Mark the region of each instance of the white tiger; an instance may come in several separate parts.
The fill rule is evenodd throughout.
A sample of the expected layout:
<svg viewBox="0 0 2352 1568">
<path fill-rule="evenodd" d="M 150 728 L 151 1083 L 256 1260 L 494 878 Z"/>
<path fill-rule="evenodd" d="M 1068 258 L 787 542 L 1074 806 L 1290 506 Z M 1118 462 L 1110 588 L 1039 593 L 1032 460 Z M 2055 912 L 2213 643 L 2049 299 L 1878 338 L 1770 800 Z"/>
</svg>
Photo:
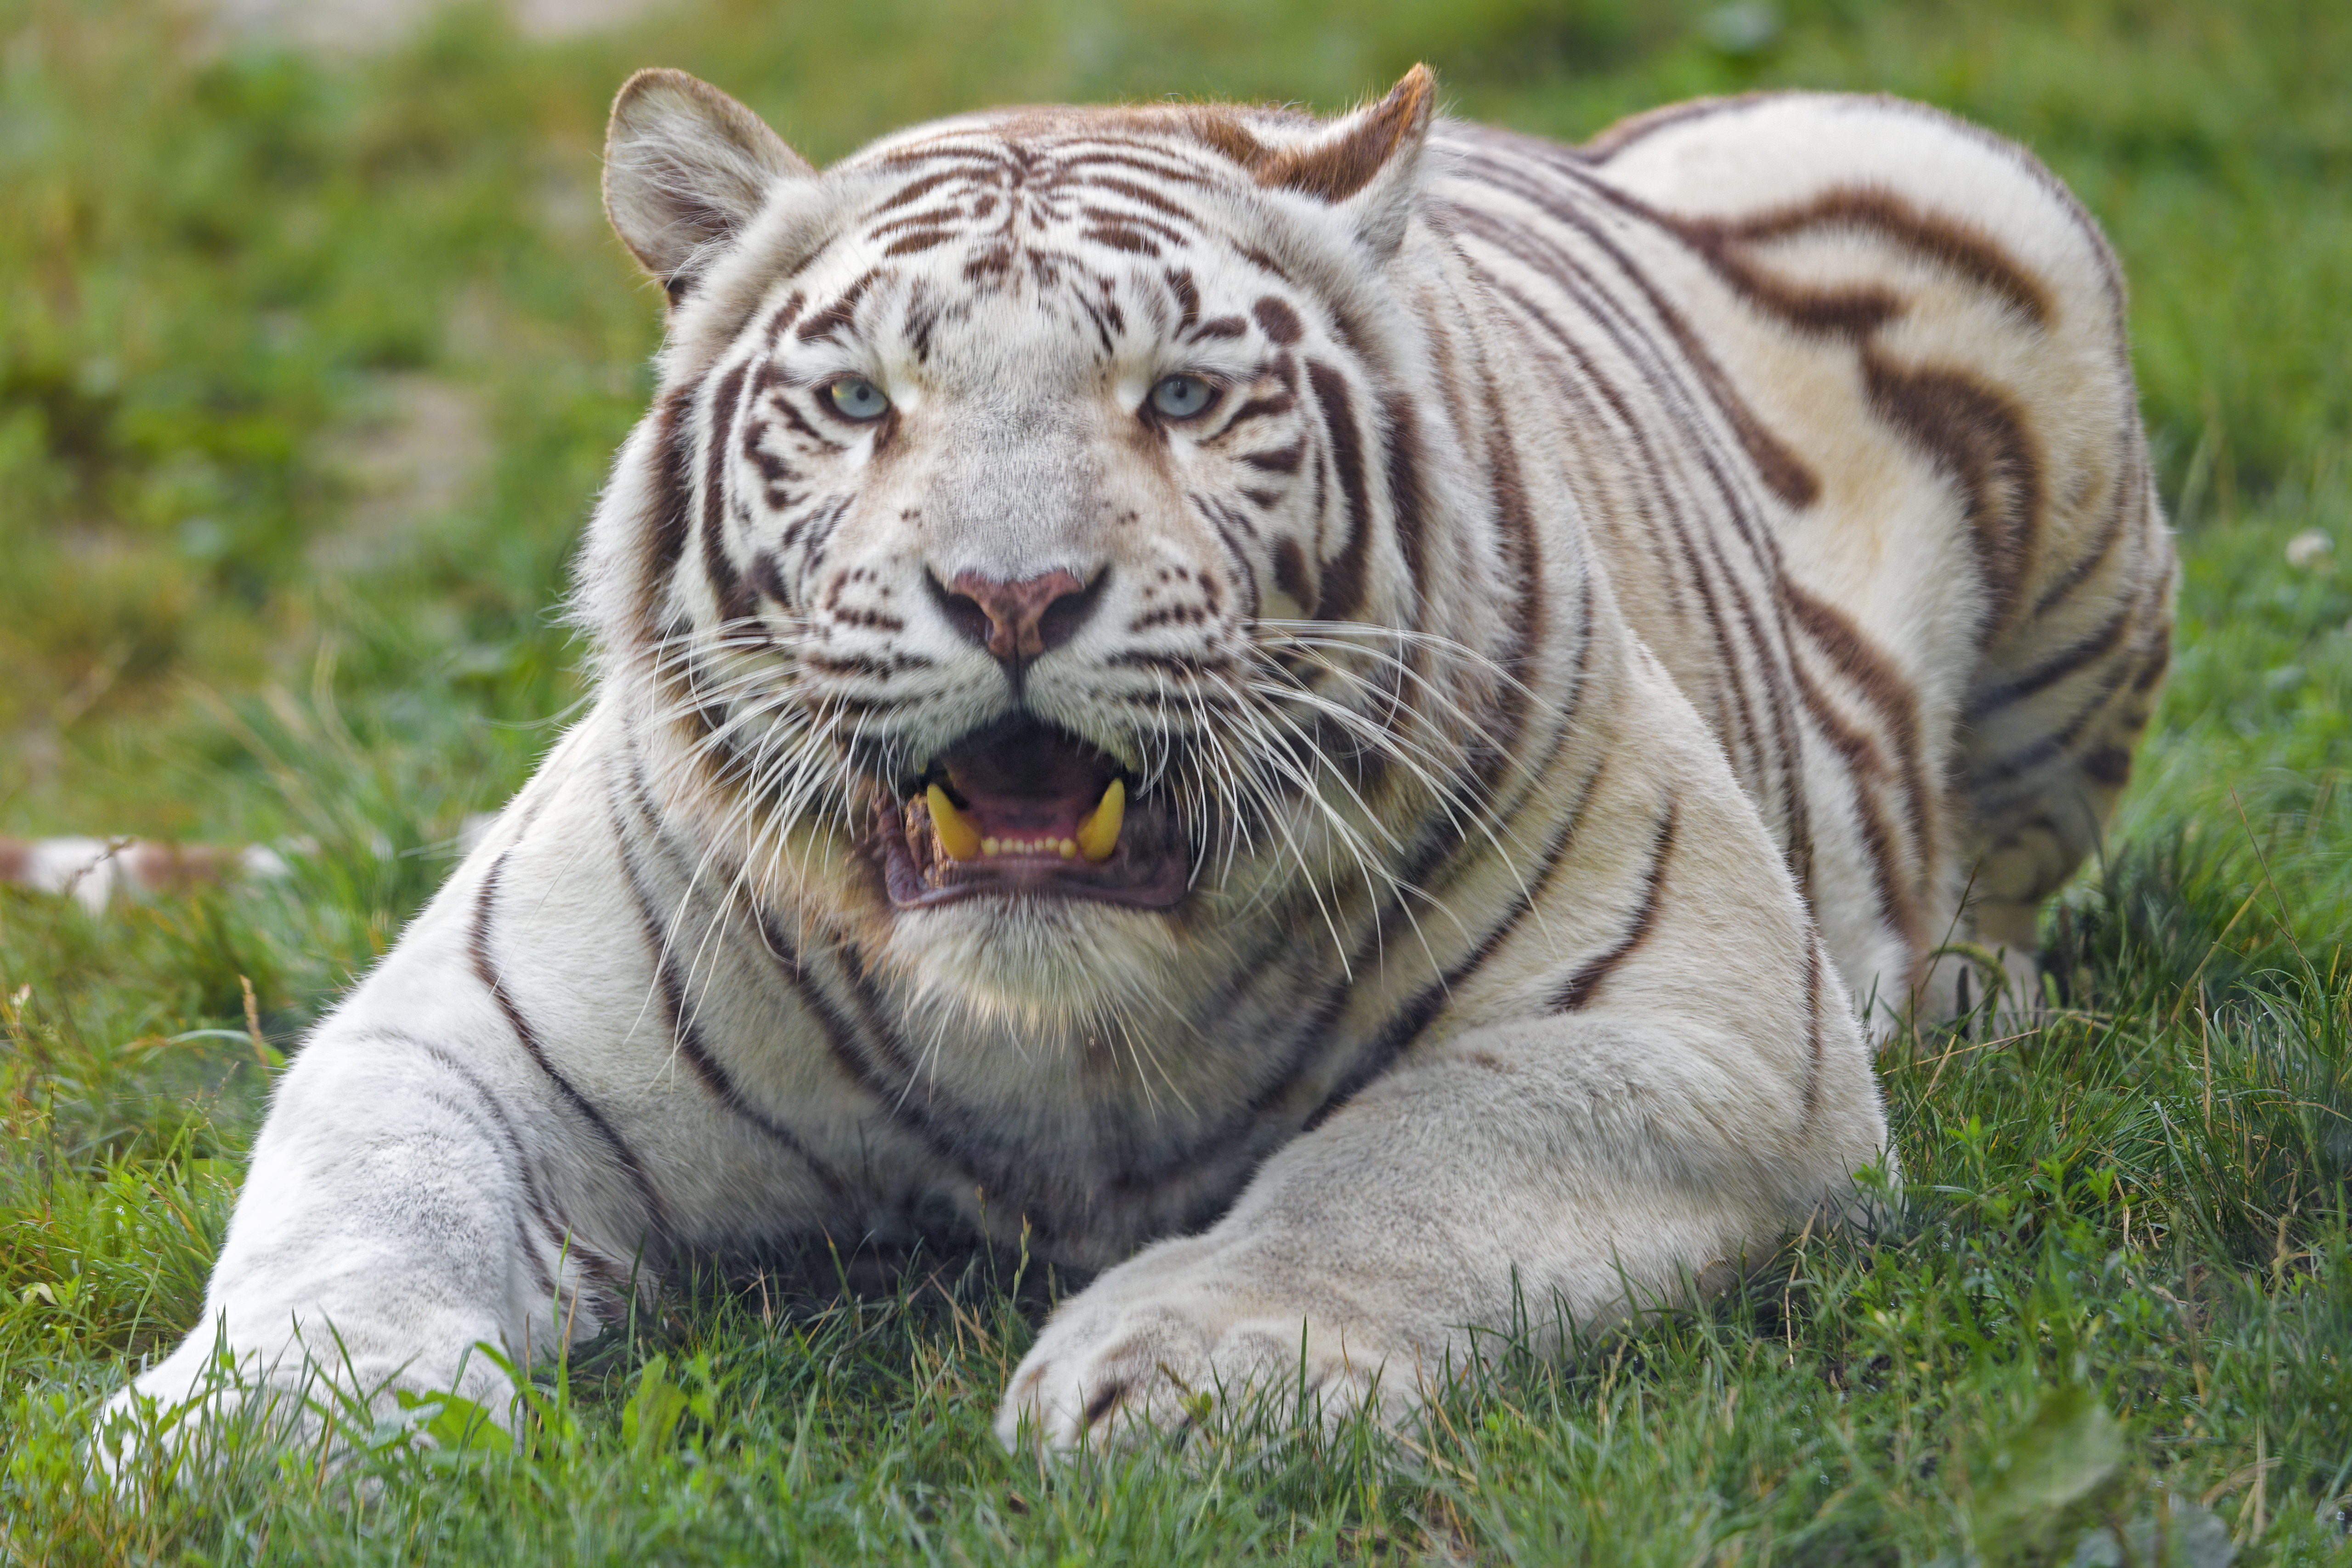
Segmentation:
<svg viewBox="0 0 2352 1568">
<path fill-rule="evenodd" d="M 678 1260 L 716 1249 L 984 1236 L 1101 1276 L 1054 1313 L 1003 1396 L 1000 1431 L 1060 1445 L 1194 1418 L 1201 1401 L 1303 1376 L 1329 1414 L 1373 1401 L 1393 1416 L 1525 1304 L 1591 1328 L 1731 1281 L 1795 1227 L 1853 1212 L 1856 1171 L 1892 1159 L 1868 1040 L 1905 1007 L 1954 1005 L 1934 949 L 1955 935 L 2030 949 L 2034 908 L 2077 864 L 2120 789 L 2167 655 L 2173 569 L 2134 405 L 2117 269 L 2090 219 L 2027 153 L 1925 108 L 1792 93 L 1697 103 L 1638 119 L 1579 149 L 1441 121 L 1424 69 L 1341 120 L 1217 106 L 998 110 L 904 131 L 819 173 L 731 99 L 676 71 L 640 73 L 614 106 L 605 184 L 614 225 L 672 301 L 657 402 L 621 452 L 579 566 L 578 614 L 594 637 L 597 699 L 401 942 L 312 1036 L 278 1086 L 195 1332 L 134 1389 L 168 1405 L 202 1391 L 217 1336 L 264 1382 L 320 1356 L 339 1379 L 504 1393 L 478 1341 L 522 1357 L 596 1331 Z"/>
</svg>

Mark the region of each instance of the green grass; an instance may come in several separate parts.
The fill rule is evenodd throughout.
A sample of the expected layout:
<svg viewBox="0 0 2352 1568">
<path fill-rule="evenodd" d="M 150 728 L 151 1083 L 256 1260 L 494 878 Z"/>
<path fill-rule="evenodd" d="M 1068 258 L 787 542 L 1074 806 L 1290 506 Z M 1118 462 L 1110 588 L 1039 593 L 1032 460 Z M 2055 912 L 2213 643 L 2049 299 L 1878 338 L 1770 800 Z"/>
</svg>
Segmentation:
<svg viewBox="0 0 2352 1568">
<path fill-rule="evenodd" d="M 0 830 L 315 840 L 285 888 L 86 915 L 62 900 L 0 894 L 0 1561 L 1090 1561 L 2066 1562 L 2102 1526 L 2153 1563 L 2151 1530 L 2228 1534 L 2246 1563 L 2341 1562 L 2352 1484 L 2352 807 L 2343 792 L 2352 685 L 2352 359 L 2341 350 L 2352 244 L 2352 8 L 2279 0 L 1790 4 L 1761 40 L 1700 5 L 1503 1 L 709 5 L 629 35 L 535 47 L 464 15 L 392 55 L 338 63 L 205 47 L 152 0 L 0 0 Z M 129 1506 L 89 1486 L 83 1444 L 94 1402 L 191 1323 L 275 1064 L 446 871 L 458 822 L 514 789 L 581 688 L 551 607 L 604 462 L 646 398 L 656 306 L 603 229 L 593 194 L 604 103 L 629 68 L 676 63 L 729 87 L 820 160 L 905 120 L 994 100 L 1219 92 L 1341 105 L 1423 57 L 1459 110 L 1570 138 L 1671 97 L 1774 84 L 1881 89 L 1927 98 L 2032 143 L 2107 224 L 2134 281 L 2136 355 L 2187 567 L 2176 670 L 2113 847 L 2044 928 L 2071 1010 L 2026 1038 L 1937 1037 L 1885 1074 L 1909 1196 L 1901 1219 L 1875 1239 L 1805 1238 L 1740 1294 L 1565 1364 L 1524 1354 L 1446 1396 L 1410 1444 L 1263 1410 L 1182 1458 L 1051 1471 L 999 1451 L 986 1426 L 1045 1285 L 1013 1259 L 923 1260 L 849 1298 L 814 1275 L 713 1279 L 539 1379 L 520 1454 L 352 1430 L 363 1457 L 336 1472 L 228 1431 L 207 1474 Z M 2316 528 L 2337 555 L 2291 568 L 2285 541 Z"/>
</svg>

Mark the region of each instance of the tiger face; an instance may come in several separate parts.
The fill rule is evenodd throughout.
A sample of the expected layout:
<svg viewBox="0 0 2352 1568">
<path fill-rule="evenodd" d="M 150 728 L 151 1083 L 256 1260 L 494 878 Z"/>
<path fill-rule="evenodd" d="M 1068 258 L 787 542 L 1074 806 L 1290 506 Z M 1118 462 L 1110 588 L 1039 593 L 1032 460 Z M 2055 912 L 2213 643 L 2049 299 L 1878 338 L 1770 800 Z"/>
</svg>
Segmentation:
<svg viewBox="0 0 2352 1568">
<path fill-rule="evenodd" d="M 607 182 L 615 225 L 676 300 L 660 433 L 671 486 L 639 547 L 675 563 L 642 624 L 603 631 L 642 654 L 711 782 L 738 803 L 752 861 L 795 898 L 856 917 L 917 992 L 1029 1015 L 1074 1012 L 1182 982 L 1185 928 L 1293 919 L 1340 875 L 1387 875 L 1372 797 L 1389 763 L 1444 772 L 1454 760 L 1437 737 L 1397 734 L 1409 668 L 1388 636 L 1407 627 L 1413 592 L 1389 522 L 1402 493 L 1422 488 L 1408 405 L 1380 395 L 1398 374 L 1370 326 L 1429 104 L 1424 76 L 1339 128 L 1199 110 L 1017 112 L 931 127 L 817 176 L 754 121 L 732 126 L 753 165 L 740 191 L 680 199 L 668 141 L 711 130 L 698 82 L 649 73 L 633 93 L 643 162 L 615 157 Z"/>
</svg>

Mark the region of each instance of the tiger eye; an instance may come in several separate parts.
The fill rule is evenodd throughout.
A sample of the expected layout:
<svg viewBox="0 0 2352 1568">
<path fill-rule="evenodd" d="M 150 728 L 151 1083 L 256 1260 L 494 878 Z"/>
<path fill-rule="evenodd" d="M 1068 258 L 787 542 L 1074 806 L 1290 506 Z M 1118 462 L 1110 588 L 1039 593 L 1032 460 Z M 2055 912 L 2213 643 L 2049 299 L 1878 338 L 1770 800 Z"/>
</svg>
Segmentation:
<svg viewBox="0 0 2352 1568">
<path fill-rule="evenodd" d="M 840 379 L 829 384 L 826 391 L 833 406 L 844 418 L 865 423 L 878 418 L 891 407 L 888 398 L 867 379 L 853 376 Z"/>
<path fill-rule="evenodd" d="M 1205 411 L 1215 399 L 1214 389 L 1202 377 L 1188 374 L 1166 376 L 1154 386 L 1150 398 L 1152 408 L 1162 416 L 1172 419 L 1190 419 Z"/>
</svg>

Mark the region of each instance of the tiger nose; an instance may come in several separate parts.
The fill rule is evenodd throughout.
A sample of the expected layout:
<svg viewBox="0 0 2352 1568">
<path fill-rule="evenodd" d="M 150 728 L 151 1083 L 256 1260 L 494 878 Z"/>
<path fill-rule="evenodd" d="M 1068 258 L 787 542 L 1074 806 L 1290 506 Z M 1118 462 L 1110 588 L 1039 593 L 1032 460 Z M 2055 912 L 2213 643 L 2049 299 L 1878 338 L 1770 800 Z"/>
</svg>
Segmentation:
<svg viewBox="0 0 2352 1568">
<path fill-rule="evenodd" d="M 1058 570 L 1018 581 L 999 581 L 971 571 L 960 573 L 942 588 L 932 579 L 932 591 L 950 623 L 965 637 L 1004 663 L 1013 664 L 1068 643 L 1093 612 L 1108 573 L 1098 574 L 1090 584 L 1069 571 Z"/>
</svg>

